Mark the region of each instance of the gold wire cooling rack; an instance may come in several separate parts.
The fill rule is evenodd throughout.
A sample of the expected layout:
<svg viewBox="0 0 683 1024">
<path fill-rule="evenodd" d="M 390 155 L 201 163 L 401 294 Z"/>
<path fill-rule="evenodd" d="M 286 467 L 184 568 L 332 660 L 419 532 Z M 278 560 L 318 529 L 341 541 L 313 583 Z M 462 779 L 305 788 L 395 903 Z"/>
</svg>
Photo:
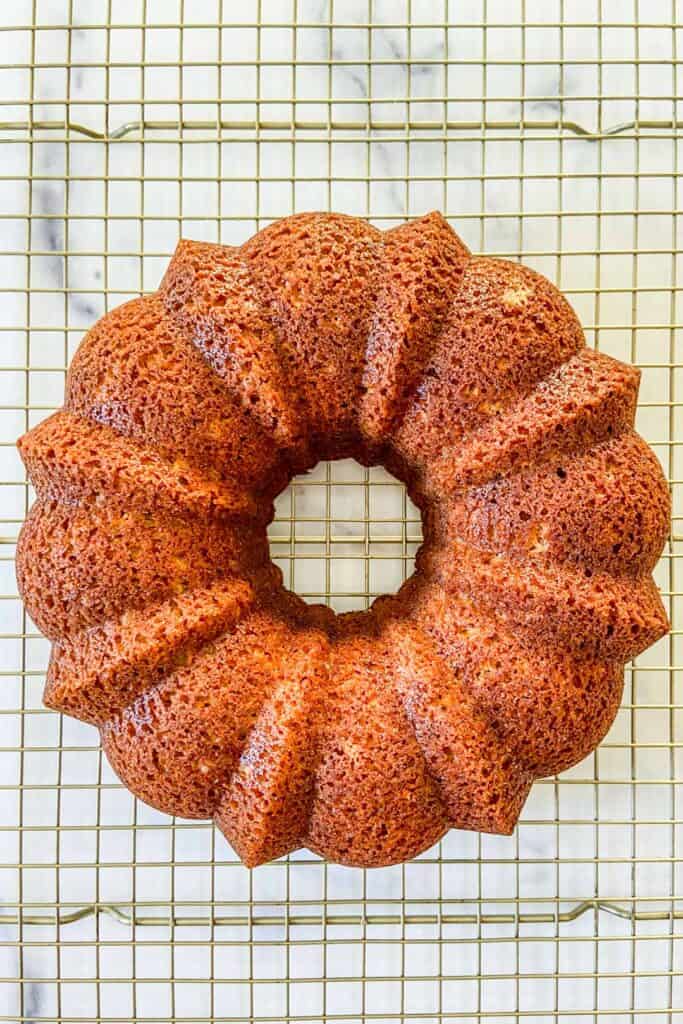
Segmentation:
<svg viewBox="0 0 683 1024">
<path fill-rule="evenodd" d="M 3 1021 L 519 1021 L 673 1021 L 683 1008 L 680 771 L 683 725 L 680 661 L 681 371 L 678 4 L 669 0 L 294 0 L 13 0 L 0 10 L 1 438 L 2 544 L 0 622 L 0 1017 Z M 106 309 L 155 286 L 179 235 L 238 242 L 275 217 L 314 207 L 370 216 L 382 228 L 438 207 L 474 249 L 523 260 L 556 280 L 577 308 L 591 344 L 643 368 L 638 427 L 655 448 L 671 483 L 676 518 L 657 578 L 672 614 L 673 632 L 629 667 L 623 708 L 601 749 L 569 773 L 537 784 L 513 839 L 453 833 L 410 865 L 370 872 L 338 868 L 303 852 L 248 873 L 208 824 L 174 821 L 136 802 L 115 782 L 91 729 L 41 708 L 47 649 L 18 601 L 12 566 L 14 541 L 31 497 L 13 446 L 15 437 L 61 403 L 65 366 L 84 330 Z M 380 471 L 341 463 L 321 466 L 282 496 L 271 547 L 293 587 L 340 610 L 362 606 L 406 577 L 420 536 L 420 523 L 401 486 Z"/>
</svg>

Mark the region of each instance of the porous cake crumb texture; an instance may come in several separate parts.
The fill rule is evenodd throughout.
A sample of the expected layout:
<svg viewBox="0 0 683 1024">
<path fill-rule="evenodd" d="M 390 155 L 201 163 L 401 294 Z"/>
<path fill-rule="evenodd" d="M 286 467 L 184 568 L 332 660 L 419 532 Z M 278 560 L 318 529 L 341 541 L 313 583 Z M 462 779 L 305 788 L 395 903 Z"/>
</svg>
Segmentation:
<svg viewBox="0 0 683 1024">
<path fill-rule="evenodd" d="M 667 617 L 651 575 L 668 533 L 669 494 L 657 459 L 633 430 L 638 371 L 588 348 L 573 309 L 545 277 L 505 260 L 473 257 L 445 220 L 434 213 L 383 233 L 356 217 L 303 213 L 272 224 L 239 248 L 181 240 L 157 293 L 127 303 L 104 316 L 83 339 L 69 370 L 64 408 L 22 437 L 18 445 L 37 496 L 18 544 L 17 569 L 22 596 L 36 625 L 54 642 L 44 698 L 47 705 L 98 726 L 112 767 L 135 794 L 171 815 L 214 819 L 247 866 L 262 863 L 304 846 L 343 865 L 378 866 L 404 861 L 426 849 L 453 827 L 510 835 L 534 779 L 563 771 L 590 753 L 609 729 L 620 703 L 624 663 L 667 632 Z M 287 591 L 269 556 L 267 532 L 275 498 L 294 476 L 325 460 L 348 457 L 384 466 L 402 480 L 422 513 L 425 539 L 411 580 L 364 612 L 338 616 Z"/>
</svg>

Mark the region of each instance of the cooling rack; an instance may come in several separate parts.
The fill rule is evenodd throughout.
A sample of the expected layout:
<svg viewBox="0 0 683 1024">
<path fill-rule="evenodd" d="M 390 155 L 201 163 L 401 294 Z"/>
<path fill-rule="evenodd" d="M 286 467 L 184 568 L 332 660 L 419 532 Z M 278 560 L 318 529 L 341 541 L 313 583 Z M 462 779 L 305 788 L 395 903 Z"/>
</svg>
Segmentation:
<svg viewBox="0 0 683 1024">
<path fill-rule="evenodd" d="M 679 5 L 668 0 L 464 0 L 243 0 L 14 0 L 0 11 L 0 462 L 0 678 L 0 1021 L 498 1021 L 673 1021 L 683 1008 L 680 775 L 683 713 L 680 670 L 681 375 Z M 237 243 L 276 217 L 311 207 L 365 215 L 383 228 L 438 207 L 474 250 L 526 261 L 562 286 L 582 318 L 591 345 L 643 368 L 638 427 L 657 453 L 672 486 L 675 522 L 656 576 L 673 619 L 673 632 L 628 667 L 623 708 L 600 751 L 561 777 L 536 784 L 514 838 L 453 833 L 410 865 L 368 872 L 330 866 L 303 852 L 248 873 L 209 825 L 167 818 L 132 800 L 108 769 L 92 729 L 41 708 L 47 648 L 18 602 L 12 562 L 15 538 L 31 499 L 13 441 L 62 402 L 65 365 L 84 331 L 104 310 L 155 287 L 179 235 Z M 409 571 L 420 536 L 420 522 L 402 487 L 383 473 L 345 462 L 320 466 L 281 497 L 271 543 L 289 583 L 307 597 L 346 611 L 396 587 Z"/>
</svg>

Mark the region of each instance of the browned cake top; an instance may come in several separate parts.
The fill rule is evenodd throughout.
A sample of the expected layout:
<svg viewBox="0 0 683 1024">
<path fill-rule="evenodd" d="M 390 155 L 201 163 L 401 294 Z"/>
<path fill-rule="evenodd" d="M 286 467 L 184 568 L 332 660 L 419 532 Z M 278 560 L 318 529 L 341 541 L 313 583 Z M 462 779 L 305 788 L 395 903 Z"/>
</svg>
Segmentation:
<svg viewBox="0 0 683 1024">
<path fill-rule="evenodd" d="M 650 576 L 667 536 L 670 497 L 657 459 L 633 430 L 639 376 L 634 369 L 586 348 L 580 324 L 564 297 L 540 274 L 504 260 L 474 257 L 438 212 L 384 232 L 355 217 L 313 213 L 278 220 L 240 247 L 181 241 L 158 291 L 108 312 L 87 334 L 69 369 L 64 408 L 22 438 L 19 447 L 38 496 L 20 538 L 17 563 L 21 592 L 37 626 L 54 641 L 45 702 L 99 727 L 111 764 L 134 793 L 167 812 L 214 819 L 247 865 L 258 864 L 304 845 L 346 865 L 382 865 L 413 857 L 454 827 L 509 834 L 534 778 L 568 768 L 593 749 L 608 729 L 620 703 L 624 663 L 667 631 L 666 613 Z M 379 599 L 368 612 L 339 617 L 288 592 L 270 558 L 266 533 L 275 497 L 295 475 L 323 460 L 342 457 L 385 466 L 403 481 L 422 512 L 425 538 L 414 575 L 396 595 Z"/>
</svg>

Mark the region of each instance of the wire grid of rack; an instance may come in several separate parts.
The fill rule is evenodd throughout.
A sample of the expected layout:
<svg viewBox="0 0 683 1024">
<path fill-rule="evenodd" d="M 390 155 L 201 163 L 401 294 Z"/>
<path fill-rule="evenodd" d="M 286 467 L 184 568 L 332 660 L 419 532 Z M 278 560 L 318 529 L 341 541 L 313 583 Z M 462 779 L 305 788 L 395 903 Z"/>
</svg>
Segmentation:
<svg viewBox="0 0 683 1024">
<path fill-rule="evenodd" d="M 515 1021 L 674 1020 L 683 1007 L 679 757 L 683 733 L 679 663 L 680 626 L 681 341 L 678 4 L 665 0 L 470 0 L 297 0 L 107 0 L 16 0 L 0 12 L 0 262 L 0 397 L 2 525 L 0 676 L 0 1020 L 83 1021 Z M 303 852 L 249 873 L 208 824 L 170 820 L 135 801 L 120 787 L 100 755 L 94 730 L 41 708 L 47 647 L 21 609 L 12 575 L 13 544 L 31 497 L 13 446 L 16 436 L 61 403 L 65 365 L 85 329 L 106 309 L 155 286 L 179 235 L 238 242 L 274 218 L 313 207 L 370 216 L 382 228 L 438 207 L 474 249 L 526 261 L 562 286 L 582 317 L 590 344 L 641 366 L 643 375 L 638 425 L 661 459 L 674 493 L 674 528 L 656 576 L 672 615 L 673 632 L 629 667 L 622 711 L 601 750 L 561 778 L 537 783 L 513 839 L 453 833 L 410 865 L 370 872 L 337 868 Z M 293 587 L 340 610 L 361 606 L 405 577 L 420 538 L 420 523 L 401 486 L 382 473 L 345 462 L 320 467 L 281 498 L 271 546 Z"/>
</svg>

